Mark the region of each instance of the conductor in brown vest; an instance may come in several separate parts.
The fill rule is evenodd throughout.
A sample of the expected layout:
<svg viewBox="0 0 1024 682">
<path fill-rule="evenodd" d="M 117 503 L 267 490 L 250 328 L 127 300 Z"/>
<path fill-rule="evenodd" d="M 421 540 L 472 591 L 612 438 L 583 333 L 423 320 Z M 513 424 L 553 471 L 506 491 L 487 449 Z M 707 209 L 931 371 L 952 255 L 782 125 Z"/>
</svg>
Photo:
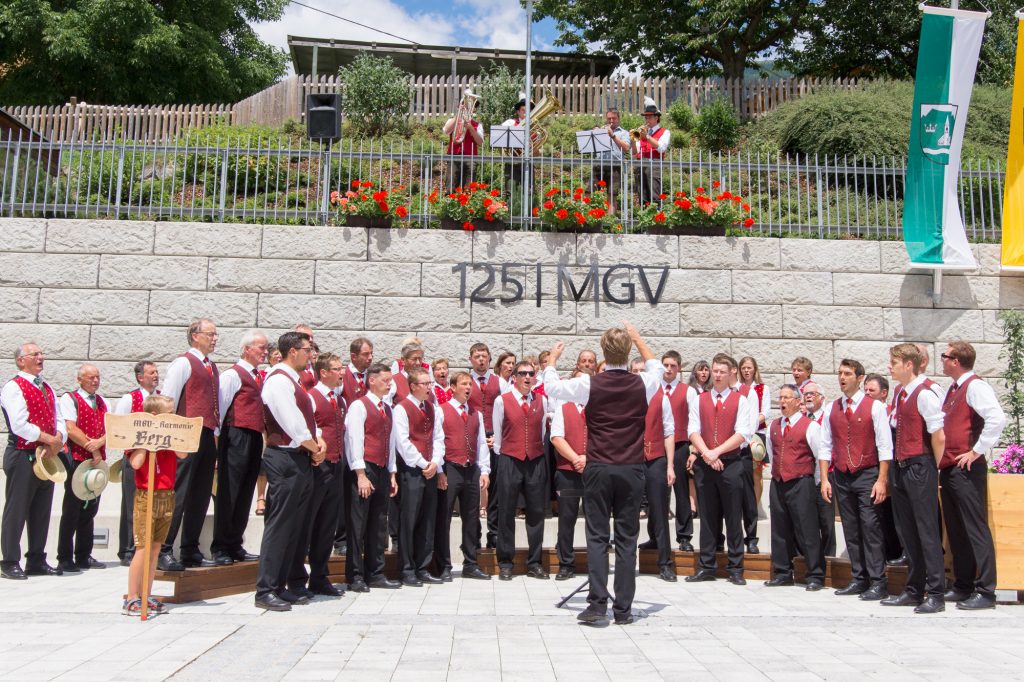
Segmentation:
<svg viewBox="0 0 1024 682">
<path fill-rule="evenodd" d="M 543 376 L 546 393 L 553 399 L 573 402 L 584 407 L 588 437 L 586 463 L 583 473 L 583 500 L 586 525 L 589 583 L 588 607 L 576 617 L 581 623 L 595 625 L 607 622 L 608 547 L 610 539 L 610 517 L 615 516 L 615 543 L 616 557 L 613 608 L 615 623 L 624 625 L 632 622 L 632 603 L 635 591 L 635 572 L 640 504 L 645 485 L 644 435 L 647 406 L 652 399 L 662 399 L 661 380 L 664 370 L 632 324 L 624 323 L 624 329 L 612 328 L 604 332 L 600 341 L 606 369 L 592 377 L 587 375 L 562 382 L 555 368 L 565 344 L 559 342 L 551 350 Z M 628 371 L 629 354 L 635 343 L 645 363 L 644 371 L 636 375 Z"/>
</svg>

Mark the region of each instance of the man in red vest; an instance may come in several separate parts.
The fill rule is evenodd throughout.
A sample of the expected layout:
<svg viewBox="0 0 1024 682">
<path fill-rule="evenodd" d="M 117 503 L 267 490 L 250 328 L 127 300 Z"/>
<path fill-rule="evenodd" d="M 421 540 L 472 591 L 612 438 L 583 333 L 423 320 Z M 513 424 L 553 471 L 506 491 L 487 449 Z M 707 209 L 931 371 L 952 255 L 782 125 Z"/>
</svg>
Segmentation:
<svg viewBox="0 0 1024 682">
<path fill-rule="evenodd" d="M 350 362 L 344 372 L 341 388 L 341 396 L 347 406 L 351 406 L 365 394 L 367 389 L 366 378 L 366 373 L 374 358 L 374 345 L 367 337 L 356 337 L 350 344 Z M 341 486 L 341 498 L 338 522 L 334 543 L 334 554 L 343 557 L 346 553 L 347 533 L 347 512 L 348 484 L 344 482 Z M 347 474 L 347 463 L 343 461 L 343 482 Z"/>
<path fill-rule="evenodd" d="M 945 443 L 945 450 L 939 465 L 943 515 L 953 558 L 954 585 L 944 596 L 945 601 L 955 601 L 958 609 L 973 610 L 995 607 L 996 571 L 994 544 L 988 524 L 987 491 L 987 464 L 985 456 L 998 442 L 1006 421 L 1006 417 L 991 386 L 973 372 L 977 352 L 971 344 L 961 341 L 948 343 L 946 351 L 941 354 L 943 373 L 953 380 L 943 402 Z"/>
<path fill-rule="evenodd" d="M 681 551 L 692 551 L 693 515 L 690 503 L 690 477 L 686 466 L 689 452 L 688 429 L 689 405 L 698 399 L 698 392 L 682 380 L 681 373 L 682 358 L 677 351 L 671 350 L 662 355 L 662 363 L 665 368 L 662 384 L 662 388 L 671 405 L 674 422 L 674 465 L 675 481 L 672 488 L 675 499 L 675 537 Z"/>
<path fill-rule="evenodd" d="M 273 611 L 288 611 L 292 605 L 309 603 L 308 595 L 292 593 L 286 586 L 292 570 L 296 553 L 304 551 L 303 524 L 308 511 L 313 482 L 312 468 L 324 461 L 327 447 L 316 424 L 313 398 L 300 386 L 299 377 L 312 351 L 312 343 L 305 333 L 287 332 L 279 338 L 278 344 L 283 360 L 272 368 L 261 389 L 267 435 L 267 445 L 264 455 L 264 465 L 268 479 L 268 494 L 255 597 L 255 607 Z"/>
<path fill-rule="evenodd" d="M 333 353 L 320 353 L 314 365 L 319 381 L 308 393 L 313 399 L 315 421 L 326 447 L 325 460 L 312 468 L 313 479 L 309 507 L 301 525 L 299 550 L 294 553 L 287 589 L 294 594 L 310 597 L 317 594 L 338 598 L 342 594 L 329 580 L 328 564 L 334 540 L 341 503 L 344 469 L 344 421 L 347 409 L 344 399 L 338 396 L 344 370 L 341 358 Z M 308 555 L 309 573 L 307 574 L 304 563 Z"/>
<path fill-rule="evenodd" d="M 554 478 L 558 499 L 558 523 L 556 553 L 560 564 L 556 580 L 567 580 L 575 577 L 575 558 L 574 533 L 583 492 L 582 474 L 586 466 L 587 431 L 584 405 L 571 401 L 558 401 L 554 408 L 551 430 L 551 442 L 556 454 Z M 593 370 L 576 368 L 574 377 L 582 375 L 593 376 Z"/>
<path fill-rule="evenodd" d="M 133 525 L 133 517 L 135 490 L 135 471 L 126 460 L 122 467 L 122 484 L 121 488 L 122 498 L 119 532 L 119 544 L 118 555 L 122 566 L 130 566 L 135 550 Z M 143 403 L 146 397 L 155 393 L 159 382 L 159 372 L 156 364 L 150 361 L 139 361 L 132 369 L 138 388 L 122 396 L 113 409 L 114 414 L 124 415 L 143 411 Z"/>
<path fill-rule="evenodd" d="M 464 157 L 451 163 L 447 181 L 448 192 L 453 192 L 456 187 L 467 187 L 473 179 L 474 169 L 474 162 L 472 157 L 479 155 L 479 150 L 483 143 L 482 126 L 476 119 L 463 120 L 463 139 L 459 141 L 454 140 L 454 131 L 456 124 L 456 117 L 451 117 L 443 124 L 442 133 L 449 136 L 448 145 L 446 151 L 447 155 Z"/>
<path fill-rule="evenodd" d="M 468 349 L 471 368 L 470 374 L 473 380 L 473 385 L 468 404 L 476 411 L 482 414 L 485 427 L 485 438 L 491 451 L 489 484 L 487 490 L 487 547 L 492 548 L 496 546 L 498 521 L 497 500 L 497 481 L 498 477 L 497 454 L 493 446 L 494 429 L 493 424 L 493 407 L 496 399 L 510 388 L 503 380 L 491 371 L 491 355 L 487 344 L 477 342 Z"/>
<path fill-rule="evenodd" d="M 521 492 L 525 502 L 525 521 L 528 541 L 527 576 L 547 580 L 548 575 L 541 565 L 541 554 L 545 513 L 549 490 L 547 478 L 547 465 L 544 458 L 545 414 L 544 397 L 533 394 L 532 389 L 537 371 L 532 363 L 523 360 L 515 368 L 513 389 L 495 400 L 492 421 L 494 431 L 494 449 L 497 453 L 498 484 L 497 489 L 498 522 L 497 553 L 500 580 L 511 580 L 515 546 L 515 522 L 518 498 Z"/>
<path fill-rule="evenodd" d="M 836 506 L 833 499 L 827 499 L 819 495 L 816 499 L 818 523 L 822 546 L 825 556 L 835 556 L 837 551 L 835 526 Z M 820 386 L 816 381 L 809 379 L 803 382 L 802 386 L 798 384 L 803 398 L 802 411 L 806 416 L 819 424 L 823 426 L 824 414 L 824 395 Z M 820 472 L 816 467 L 815 472 L 815 483 L 820 487 L 821 483 Z M 800 359 L 794 360 L 794 367 Z"/>
<path fill-rule="evenodd" d="M 913 343 L 901 343 L 890 348 L 890 375 L 903 386 L 894 409 L 896 428 L 892 490 L 894 507 L 908 558 L 908 573 L 906 587 L 902 593 L 882 600 L 881 604 L 888 606 L 915 606 L 915 613 L 935 613 L 944 611 L 944 569 L 938 510 L 938 463 L 945 449 L 942 404 L 936 393 L 925 385 L 926 376 L 920 374 L 922 359 L 920 351 Z"/>
<path fill-rule="evenodd" d="M 94 532 L 94 521 L 99 505 L 99 498 L 84 502 L 76 497 L 72 490 L 72 476 L 76 468 L 85 461 L 101 462 L 106 459 L 104 416 L 109 408 L 104 398 L 97 392 L 100 385 L 100 371 L 95 365 L 83 364 L 78 368 L 77 379 L 80 388 L 61 397 L 60 406 L 68 430 L 69 450 L 61 455 L 69 475 L 65 482 L 65 492 L 62 504 L 62 515 L 59 527 L 57 557 L 59 569 L 66 573 L 77 573 L 82 570 L 106 568 L 104 564 L 91 556 Z"/>
<path fill-rule="evenodd" d="M 349 516 L 347 522 L 349 532 L 346 560 L 346 576 L 349 590 L 355 592 L 368 592 L 370 588 L 395 589 L 401 586 L 400 582 L 390 580 L 384 574 L 384 548 L 381 539 L 387 523 L 386 509 L 389 499 L 398 493 L 393 432 L 393 413 L 385 398 L 390 389 L 391 371 L 385 364 L 375 363 L 367 369 L 368 392 L 350 406 L 345 422 L 345 438 L 348 467 Z"/>
<path fill-rule="evenodd" d="M 269 342 L 264 334 L 256 330 L 249 330 L 243 336 L 241 342 L 241 356 L 235 364 L 220 374 L 218 399 L 221 410 L 221 430 L 218 453 L 218 494 L 215 500 L 214 532 L 211 551 L 215 565 L 229 565 L 236 561 L 257 561 L 259 556 L 248 553 L 243 546 L 244 533 L 248 523 L 252 501 L 262 462 L 264 423 L 263 405 L 261 397 L 263 378 L 257 368 L 266 361 Z"/>
<path fill-rule="evenodd" d="M 816 522 L 815 499 L 818 493 L 813 476 L 820 445 L 820 428 L 818 424 L 800 413 L 800 391 L 794 384 L 786 384 L 780 389 L 779 398 L 781 417 L 770 423 L 766 447 L 771 464 L 770 506 L 771 510 L 771 549 L 773 577 L 764 584 L 769 587 L 793 585 L 793 541 L 804 556 L 807 567 L 806 591 L 818 591 L 824 587 L 825 563 Z"/>
<path fill-rule="evenodd" d="M 218 399 L 219 377 L 218 369 L 208 356 L 215 350 L 219 336 L 215 325 L 210 319 L 200 318 L 190 324 L 187 331 L 189 350 L 174 360 L 168 368 L 163 393 L 174 401 L 176 414 L 187 417 L 202 417 L 203 427 L 198 451 L 179 462 L 176 473 L 175 488 L 175 509 L 158 563 L 158 569 L 166 571 L 179 571 L 189 567 L 214 566 L 213 562 L 203 556 L 199 548 L 199 539 L 210 503 L 217 453 L 217 441 L 220 431 L 220 413 Z M 172 551 L 180 526 L 181 532 L 181 562 L 175 560 Z"/>
<path fill-rule="evenodd" d="M 676 582 L 677 578 L 671 556 L 671 544 L 669 528 L 669 492 L 675 484 L 675 419 L 670 401 L 662 388 L 662 399 L 648 402 L 645 420 L 644 450 L 645 468 L 645 487 L 648 510 L 647 528 L 650 539 L 638 547 L 642 549 L 658 549 L 659 578 L 668 582 Z"/>
<path fill-rule="evenodd" d="M 638 190 L 641 206 L 660 200 L 662 192 L 662 172 L 661 163 L 669 148 L 670 142 L 670 132 L 660 125 L 661 113 L 653 99 L 645 96 L 645 107 L 643 111 L 644 125 L 639 128 L 640 137 L 636 144 L 636 158 L 639 162 L 635 170 L 635 179 Z"/>
<path fill-rule="evenodd" d="M 838 596 L 857 595 L 864 601 L 879 601 L 888 595 L 885 568 L 885 545 L 879 506 L 888 498 L 888 479 L 892 453 L 891 433 L 884 404 L 866 396 L 860 387 L 866 373 L 863 365 L 856 360 L 842 359 L 838 371 L 839 384 L 843 395 L 825 408 L 822 420 L 822 445 L 820 455 L 821 498 L 831 503 L 834 494 L 838 505 L 851 566 L 851 583 L 835 592 Z"/>
<path fill-rule="evenodd" d="M 53 493 L 53 482 L 40 480 L 32 469 L 37 446 L 45 446 L 44 457 L 55 457 L 67 439 L 66 426 L 54 391 L 41 377 L 44 365 L 44 354 L 38 345 L 29 341 L 18 348 L 15 359 L 19 373 L 2 387 L 0 403 L 8 429 L 8 443 L 3 462 L 6 484 L 0 543 L 2 550 L 0 576 L 7 579 L 22 580 L 34 575 L 60 575 L 62 571 L 45 563 L 45 551 Z M 21 535 L 28 525 L 28 546 L 25 571 L 21 567 Z"/>
</svg>

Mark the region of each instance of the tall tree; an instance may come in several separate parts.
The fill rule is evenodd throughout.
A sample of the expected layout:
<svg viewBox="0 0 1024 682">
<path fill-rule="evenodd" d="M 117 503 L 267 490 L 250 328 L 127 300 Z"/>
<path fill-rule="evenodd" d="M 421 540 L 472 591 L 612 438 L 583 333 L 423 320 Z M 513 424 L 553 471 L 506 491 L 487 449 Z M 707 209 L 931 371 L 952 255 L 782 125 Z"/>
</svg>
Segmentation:
<svg viewBox="0 0 1024 682">
<path fill-rule="evenodd" d="M 791 43 L 804 27 L 812 4 L 811 0 L 647 0 L 538 0 L 535 5 L 538 16 L 555 18 L 560 33 L 556 44 L 575 47 L 583 52 L 596 43 L 606 51 L 621 55 L 625 63 L 638 67 L 645 75 L 658 76 L 683 74 L 692 76 L 723 75 L 728 78 L 741 78 L 746 68 L 754 65 L 756 59 Z"/>
<path fill-rule="evenodd" d="M 11 104 L 60 104 L 72 96 L 94 103 L 192 103 L 237 101 L 270 85 L 285 73 L 286 53 L 261 41 L 249 24 L 279 19 L 288 0 L 4 0 L 0 5 L 0 102 Z"/>
</svg>

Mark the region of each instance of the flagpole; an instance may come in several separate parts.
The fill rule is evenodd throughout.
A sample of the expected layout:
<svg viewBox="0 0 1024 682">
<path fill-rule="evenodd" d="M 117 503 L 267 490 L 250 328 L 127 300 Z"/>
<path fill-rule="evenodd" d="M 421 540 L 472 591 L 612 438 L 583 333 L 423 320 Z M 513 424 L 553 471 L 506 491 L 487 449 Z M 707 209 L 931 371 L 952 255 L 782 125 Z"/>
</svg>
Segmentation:
<svg viewBox="0 0 1024 682">
<path fill-rule="evenodd" d="M 527 0 L 526 5 L 527 20 L 525 73 L 526 87 L 525 137 L 523 155 L 522 183 L 522 209 L 525 220 L 530 221 L 532 213 L 530 203 L 532 179 L 532 138 L 531 134 L 532 66 L 532 0 Z"/>
</svg>

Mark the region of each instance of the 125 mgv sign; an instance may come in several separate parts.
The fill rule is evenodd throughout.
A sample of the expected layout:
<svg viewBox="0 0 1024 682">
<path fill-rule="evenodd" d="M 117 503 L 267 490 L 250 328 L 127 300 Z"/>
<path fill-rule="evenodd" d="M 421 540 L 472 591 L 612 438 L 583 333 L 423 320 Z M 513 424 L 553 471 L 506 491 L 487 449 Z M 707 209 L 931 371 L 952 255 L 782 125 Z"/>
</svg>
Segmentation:
<svg viewBox="0 0 1024 682">
<path fill-rule="evenodd" d="M 655 306 L 662 297 L 667 281 L 669 268 L 621 264 L 606 266 L 593 263 L 586 267 L 586 275 L 578 289 L 569 265 L 557 264 L 557 301 L 561 305 L 567 293 L 577 303 L 589 292 L 588 298 L 592 297 L 596 305 L 600 300 L 623 305 L 631 305 L 637 302 L 637 284 L 629 280 L 615 283 L 615 275 L 630 275 L 635 272 L 644 301 Z M 464 304 L 467 299 L 472 303 L 491 303 L 497 301 L 512 303 L 532 297 L 537 308 L 541 306 L 545 267 L 552 267 L 541 263 L 531 264 L 513 262 L 497 264 L 463 262 L 454 266 L 451 271 L 459 275 L 460 302 Z M 534 290 L 527 293 L 525 268 L 535 267 Z"/>
</svg>

